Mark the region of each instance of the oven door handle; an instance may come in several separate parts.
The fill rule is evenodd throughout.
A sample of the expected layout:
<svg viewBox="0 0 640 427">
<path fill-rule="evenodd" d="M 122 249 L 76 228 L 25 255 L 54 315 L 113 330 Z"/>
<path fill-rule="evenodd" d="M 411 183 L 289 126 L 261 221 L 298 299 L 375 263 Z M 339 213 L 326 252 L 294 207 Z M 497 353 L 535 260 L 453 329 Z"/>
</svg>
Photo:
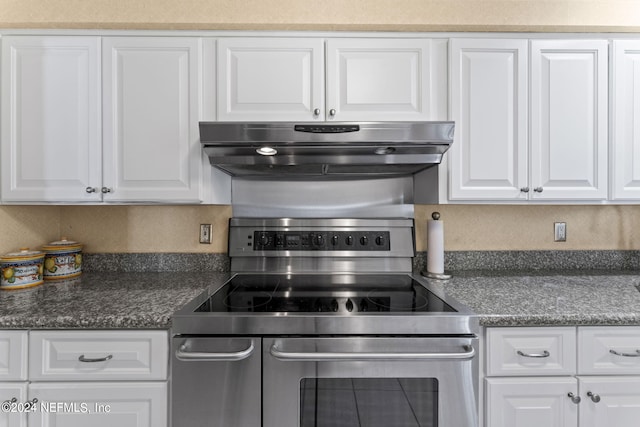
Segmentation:
<svg viewBox="0 0 640 427">
<path fill-rule="evenodd" d="M 357 352 L 288 352 L 280 350 L 274 343 L 270 350 L 271 355 L 277 359 L 284 361 L 316 361 L 320 362 L 331 361 L 358 361 L 381 360 L 393 361 L 406 360 L 441 360 L 448 359 L 463 360 L 472 359 L 476 353 L 474 348 L 470 346 L 463 346 L 465 352 L 419 353 L 389 353 L 385 352 L 379 353 L 375 352 L 371 353 Z"/>
<path fill-rule="evenodd" d="M 187 361 L 240 361 L 249 357 L 253 353 L 255 346 L 252 339 L 248 348 L 237 352 L 190 352 L 186 343 L 181 345 L 176 351 L 175 355 L 178 360 Z"/>
</svg>

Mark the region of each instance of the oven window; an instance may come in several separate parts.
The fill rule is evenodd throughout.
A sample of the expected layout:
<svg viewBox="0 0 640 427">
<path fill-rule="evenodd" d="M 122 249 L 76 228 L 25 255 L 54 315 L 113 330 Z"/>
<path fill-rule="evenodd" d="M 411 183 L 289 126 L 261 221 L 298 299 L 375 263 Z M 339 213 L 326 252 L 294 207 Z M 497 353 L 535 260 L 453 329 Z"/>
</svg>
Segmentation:
<svg viewBox="0 0 640 427">
<path fill-rule="evenodd" d="M 438 380 L 431 378 L 344 378 L 302 378 L 300 385 L 300 427 L 437 427 L 438 411 Z"/>
</svg>

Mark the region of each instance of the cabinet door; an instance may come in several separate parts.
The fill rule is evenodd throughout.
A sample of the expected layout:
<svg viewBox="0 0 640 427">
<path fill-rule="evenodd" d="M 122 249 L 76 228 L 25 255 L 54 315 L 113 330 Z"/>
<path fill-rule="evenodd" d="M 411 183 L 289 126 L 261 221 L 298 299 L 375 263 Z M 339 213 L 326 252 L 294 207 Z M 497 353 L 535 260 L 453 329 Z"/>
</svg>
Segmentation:
<svg viewBox="0 0 640 427">
<path fill-rule="evenodd" d="M 587 200 L 603 200 L 607 199 L 608 89 L 608 44 L 606 40 L 536 40 L 531 42 L 531 186 L 533 199 L 554 200 L 580 199 Z"/>
<path fill-rule="evenodd" d="M 504 200 L 527 199 L 527 120 L 528 116 L 527 105 L 527 64 L 528 40 L 492 40 L 452 39 L 450 47 L 451 118 L 456 122 L 455 141 L 449 151 L 449 200 Z"/>
<path fill-rule="evenodd" d="M 142 37 L 107 37 L 103 41 L 104 145 L 103 149 L 104 175 L 102 187 L 105 201 L 170 202 L 201 202 L 202 161 L 198 127 L 200 105 L 199 82 L 199 71 L 201 64 L 201 42 L 198 38 Z"/>
<path fill-rule="evenodd" d="M 229 38 L 218 40 L 218 120 L 223 121 L 306 121 L 324 119 L 324 40 L 309 38 Z"/>
<path fill-rule="evenodd" d="M 572 402 L 569 393 L 577 397 L 577 379 L 568 377 L 530 378 L 486 378 L 486 426 L 491 427 L 577 427 L 578 415 L 578 405 Z"/>
<path fill-rule="evenodd" d="M 27 380 L 27 367 L 28 331 L 9 331 L 5 330 L 0 333 L 0 381 L 12 381 Z"/>
<path fill-rule="evenodd" d="M 64 427 L 114 427 L 166 427 L 168 422 L 167 387 L 166 382 L 148 383 L 117 383 L 80 383 L 69 382 L 65 383 L 32 383 L 29 387 L 29 399 L 38 399 L 37 410 L 29 414 L 29 427 L 57 426 Z"/>
<path fill-rule="evenodd" d="M 613 41 L 612 116 L 612 133 L 613 158 L 611 163 L 612 193 L 612 200 L 640 200 L 640 41 L 636 40 Z"/>
<path fill-rule="evenodd" d="M 24 408 L 24 404 L 27 399 L 27 382 L 22 383 L 0 383 L 0 402 L 3 405 L 0 411 L 0 426 L 5 427 L 27 427 L 27 412 Z"/>
<path fill-rule="evenodd" d="M 101 200 L 99 193 L 88 193 L 85 189 L 100 186 L 101 176 L 100 38 L 96 37 L 16 36 L 2 37 L 2 93 L 1 140 L 2 200 L 6 202 L 52 202 L 61 201 L 76 202 Z"/>
<path fill-rule="evenodd" d="M 635 427 L 639 425 L 640 415 L 640 377 L 579 377 L 579 385 L 582 402 L 580 406 L 580 427 Z"/>
<path fill-rule="evenodd" d="M 432 42 L 428 39 L 329 39 L 327 43 L 327 87 L 326 118 L 330 120 L 347 121 L 382 121 L 425 120 L 433 119 L 432 103 L 436 101 L 432 95 L 432 66 Z"/>
</svg>

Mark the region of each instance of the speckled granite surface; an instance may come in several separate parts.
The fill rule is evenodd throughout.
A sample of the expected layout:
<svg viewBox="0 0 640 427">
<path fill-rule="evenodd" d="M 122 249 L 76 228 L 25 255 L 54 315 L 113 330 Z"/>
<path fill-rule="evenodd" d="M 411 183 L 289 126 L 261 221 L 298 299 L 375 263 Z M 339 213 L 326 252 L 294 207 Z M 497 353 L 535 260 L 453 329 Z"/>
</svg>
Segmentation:
<svg viewBox="0 0 640 427">
<path fill-rule="evenodd" d="M 50 329 L 65 328 L 124 329 L 128 328 L 143 329 L 169 328 L 172 313 L 184 305 L 211 285 L 220 284 L 229 273 L 193 273 L 189 272 L 169 273 L 108 273 L 86 272 L 77 278 L 59 282 L 49 282 L 33 288 L 0 292 L 0 329 L 24 329 L 29 328 Z"/>
<path fill-rule="evenodd" d="M 172 314 L 209 286 L 219 286 L 229 274 L 227 255 L 205 254 L 87 254 L 88 263 L 82 276 L 65 282 L 51 282 L 34 288 L 0 292 L 0 329 L 33 329 L 82 328 L 109 329 L 135 328 L 140 329 L 170 328 Z M 430 281 L 436 286 L 468 306 L 478 314 L 482 326 L 599 325 L 640 325 L 640 270 L 627 267 L 633 265 L 631 254 L 612 251 L 607 254 L 611 265 L 598 261 L 598 265 L 609 265 L 618 269 L 584 270 L 590 259 L 599 257 L 593 253 L 564 254 L 560 258 L 577 260 L 567 269 L 556 269 L 560 266 L 551 253 L 540 254 L 538 266 L 557 267 L 552 271 L 530 269 L 519 271 L 506 269 L 510 256 L 519 259 L 511 264 L 511 268 L 530 265 L 536 258 L 525 259 L 524 254 L 499 254 L 496 263 L 489 262 L 490 254 L 458 254 L 467 258 L 464 265 L 479 265 L 492 271 L 453 271 L 453 279 L 446 282 Z"/>
<path fill-rule="evenodd" d="M 230 270 L 230 260 L 226 254 L 212 253 L 83 253 L 83 270 L 87 272 L 200 272 L 225 272 Z"/>
<path fill-rule="evenodd" d="M 488 273 L 467 271 L 455 273 L 451 280 L 437 284 L 447 293 L 468 306 L 479 316 L 480 324 L 484 326 L 533 326 L 556 325 L 640 325 L 640 273 L 632 272 L 604 272 L 600 271 L 586 272 L 565 271 L 520 273 L 516 272 Z"/>
<path fill-rule="evenodd" d="M 513 270 L 517 271 L 540 270 L 559 270 L 563 271 L 582 270 L 640 270 L 640 251 L 634 250 L 540 250 L 536 251 L 445 251 L 445 270 L 450 271 L 483 270 Z M 420 271 L 424 269 L 426 262 L 427 252 L 418 252 L 413 260 L 413 271 Z"/>
</svg>

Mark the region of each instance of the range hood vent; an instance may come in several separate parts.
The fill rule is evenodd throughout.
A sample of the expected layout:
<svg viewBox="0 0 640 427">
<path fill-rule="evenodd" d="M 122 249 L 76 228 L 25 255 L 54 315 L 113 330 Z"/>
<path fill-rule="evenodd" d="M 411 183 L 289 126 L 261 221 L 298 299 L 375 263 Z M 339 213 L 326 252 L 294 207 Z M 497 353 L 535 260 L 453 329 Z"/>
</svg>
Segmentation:
<svg viewBox="0 0 640 427">
<path fill-rule="evenodd" d="M 200 122 L 200 137 L 203 148 L 212 165 L 233 176 L 291 178 L 298 176 L 352 177 L 357 178 L 412 175 L 440 162 L 453 141 L 454 122 L 363 122 L 301 123 L 279 122 L 268 123 L 218 122 Z"/>
</svg>

